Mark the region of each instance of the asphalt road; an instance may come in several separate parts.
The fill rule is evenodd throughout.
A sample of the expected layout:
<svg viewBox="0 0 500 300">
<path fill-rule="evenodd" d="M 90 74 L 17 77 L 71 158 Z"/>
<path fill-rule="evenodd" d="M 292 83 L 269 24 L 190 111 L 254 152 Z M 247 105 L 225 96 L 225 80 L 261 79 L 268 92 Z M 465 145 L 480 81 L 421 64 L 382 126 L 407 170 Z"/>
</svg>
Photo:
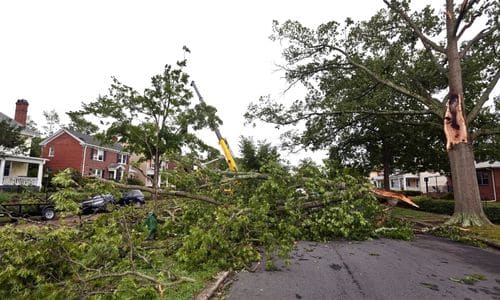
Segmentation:
<svg viewBox="0 0 500 300">
<path fill-rule="evenodd" d="M 264 271 L 262 267 L 253 273 L 247 272 L 238 273 L 228 293 L 228 299 L 420 299 L 500 299 L 500 252 L 496 250 L 476 248 L 442 239 L 423 235 L 410 242 L 383 239 L 359 242 L 335 241 L 328 243 L 299 242 L 288 264 L 278 263 L 279 271 Z M 469 275 L 475 275 L 480 280 L 472 284 L 464 284 Z"/>
</svg>

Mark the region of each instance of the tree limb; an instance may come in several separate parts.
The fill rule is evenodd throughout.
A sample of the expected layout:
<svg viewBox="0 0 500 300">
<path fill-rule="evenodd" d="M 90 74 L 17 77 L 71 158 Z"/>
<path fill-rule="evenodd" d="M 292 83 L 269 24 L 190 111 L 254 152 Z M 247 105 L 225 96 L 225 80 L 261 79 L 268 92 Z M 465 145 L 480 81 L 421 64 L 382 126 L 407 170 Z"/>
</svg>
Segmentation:
<svg viewBox="0 0 500 300">
<path fill-rule="evenodd" d="M 454 31 L 453 29 L 453 34 L 455 37 L 457 33 L 461 23 L 465 15 L 472 7 L 477 1 L 478 0 L 468 0 L 464 0 L 461 5 L 459 14 L 455 22 Z M 470 23 L 469 23 L 463 27 L 458 37 L 462 35 L 466 28 L 470 27 L 477 16 L 474 16 Z"/>
<path fill-rule="evenodd" d="M 161 191 L 160 194 L 185 198 L 191 199 L 198 200 L 215 205 L 222 205 L 222 204 L 211 198 L 206 196 L 200 195 L 196 195 L 192 194 L 182 191 Z"/>
<path fill-rule="evenodd" d="M 401 86 L 396 84 L 390 80 L 382 78 L 374 72 L 365 66 L 357 62 L 348 55 L 345 51 L 341 49 L 336 47 L 331 48 L 343 54 L 348 61 L 353 65 L 364 71 L 374 79 L 382 84 L 391 88 L 401 93 L 417 100 L 430 108 L 431 112 L 440 117 L 442 117 L 444 113 L 442 108 L 441 103 L 433 98 L 427 98 L 420 95 L 416 94 Z"/>
<path fill-rule="evenodd" d="M 101 274 L 91 277 L 85 279 L 86 282 L 97 280 L 105 278 L 119 277 L 132 276 L 140 278 L 151 282 L 159 286 L 169 286 L 180 283 L 185 282 L 196 282 L 194 279 L 186 277 L 181 277 L 177 280 L 173 282 L 167 283 L 162 282 L 155 278 L 145 274 L 135 271 L 124 271 L 126 272 L 118 273 L 113 273 Z"/>
<path fill-rule="evenodd" d="M 447 50 L 443 47 L 437 44 L 424 35 L 420 29 L 418 27 L 405 12 L 387 0 L 384 0 L 384 3 L 391 9 L 397 12 L 406 22 L 413 30 L 417 35 L 420 39 L 424 45 L 428 45 L 429 46 L 436 51 L 445 54 Z"/>
<path fill-rule="evenodd" d="M 475 131 L 470 135 L 473 140 L 481 136 L 492 135 L 496 135 L 496 134 L 500 135 L 500 128 L 492 128 L 488 129 L 480 129 L 476 131 Z"/>
<path fill-rule="evenodd" d="M 182 191 L 160 191 L 160 194 L 185 198 L 202 201 L 208 203 L 215 205 L 222 205 L 222 204 L 211 198 L 206 196 L 201 195 L 197 195 Z M 106 182 L 109 182 L 121 188 L 128 189 L 136 189 L 153 193 L 155 189 L 147 187 L 136 185 L 130 185 L 122 184 L 111 180 L 103 179 L 99 179 Z"/>
<path fill-rule="evenodd" d="M 473 38 L 468 42 L 466 44 L 459 54 L 460 58 L 461 58 L 465 57 L 466 53 L 478 42 L 485 37 L 491 34 L 495 31 L 496 28 L 494 27 L 490 27 L 492 28 L 482 30 Z"/>
<path fill-rule="evenodd" d="M 497 72 L 494 77 L 490 82 L 479 99 L 474 107 L 467 116 L 466 118 L 467 124 L 470 124 L 479 114 L 481 109 L 485 103 L 489 98 L 489 96 L 493 89 L 494 89 L 500 78 L 500 70 L 497 70 Z"/>
</svg>

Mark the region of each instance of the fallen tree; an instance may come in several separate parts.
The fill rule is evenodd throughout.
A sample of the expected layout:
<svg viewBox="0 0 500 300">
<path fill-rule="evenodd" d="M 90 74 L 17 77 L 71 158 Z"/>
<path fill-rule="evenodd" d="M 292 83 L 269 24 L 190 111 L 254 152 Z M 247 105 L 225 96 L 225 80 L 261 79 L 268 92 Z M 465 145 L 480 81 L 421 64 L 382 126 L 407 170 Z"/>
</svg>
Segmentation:
<svg viewBox="0 0 500 300">
<path fill-rule="evenodd" d="M 271 268 L 275 255 L 287 257 L 298 239 L 322 241 L 340 237 L 359 240 L 384 236 L 407 239 L 413 235 L 411 227 L 391 219 L 374 196 L 372 188 L 364 179 L 347 176 L 329 177 L 324 169 L 308 165 L 300 166 L 292 171 L 278 164 L 268 164 L 262 170 L 262 174 L 238 174 L 225 176 L 209 170 L 175 174 L 168 178 L 181 190 L 161 190 L 160 199 L 146 209 L 127 207 L 100 216 L 92 222 L 78 226 L 53 228 L 38 226 L 21 229 L 6 227 L 0 230 L 0 262 L 4 267 L 0 272 L 1 298 L 14 298 L 29 295 L 36 298 L 82 298 L 101 295 L 112 295 L 127 298 L 173 298 L 171 285 L 200 285 L 199 278 L 208 272 L 249 268 L 252 263 L 266 257 L 267 267 Z M 72 180 L 69 172 L 62 172 L 53 178 L 60 188 L 53 196 L 56 206 L 69 212 L 78 206 L 78 202 L 94 192 L 118 194 L 118 188 L 135 189 L 151 192 L 149 188 L 91 179 L 79 184 Z M 150 234 L 144 222 L 153 206 L 160 221 L 154 235 Z M 231 192 L 224 191 L 219 182 L 239 177 L 230 186 Z"/>
</svg>

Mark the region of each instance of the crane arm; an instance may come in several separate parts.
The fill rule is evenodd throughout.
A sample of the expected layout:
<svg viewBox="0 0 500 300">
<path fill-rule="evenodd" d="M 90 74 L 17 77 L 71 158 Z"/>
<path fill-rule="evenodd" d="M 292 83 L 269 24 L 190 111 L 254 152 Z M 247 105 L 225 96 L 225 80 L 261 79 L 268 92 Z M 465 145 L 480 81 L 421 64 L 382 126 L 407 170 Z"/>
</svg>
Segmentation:
<svg viewBox="0 0 500 300">
<path fill-rule="evenodd" d="M 238 172 L 238 169 L 234 159 L 227 142 L 222 136 L 217 126 L 216 125 L 213 129 L 216 135 L 219 142 L 220 147 L 221 147 L 228 166 L 230 170 L 234 172 Z M 191 85 L 194 89 L 201 103 L 206 104 L 197 87 L 194 81 L 193 82 L 192 80 Z"/>
</svg>

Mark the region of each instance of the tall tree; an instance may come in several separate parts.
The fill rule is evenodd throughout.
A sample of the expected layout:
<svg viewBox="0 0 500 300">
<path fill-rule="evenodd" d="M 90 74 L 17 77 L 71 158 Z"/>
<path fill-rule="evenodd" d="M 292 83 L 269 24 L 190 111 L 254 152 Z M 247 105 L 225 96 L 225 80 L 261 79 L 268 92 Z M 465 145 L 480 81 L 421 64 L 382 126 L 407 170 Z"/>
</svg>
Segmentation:
<svg viewBox="0 0 500 300">
<path fill-rule="evenodd" d="M 45 119 L 45 125 L 42 126 L 43 131 L 45 136 L 50 136 L 58 130 L 59 130 L 60 126 L 60 119 L 58 114 L 54 109 L 50 111 L 43 111 L 43 115 Z"/>
<path fill-rule="evenodd" d="M 13 149 L 21 147 L 24 145 L 24 139 L 21 134 L 21 127 L 17 126 L 12 126 L 9 121 L 4 120 L 0 120 L 0 154 L 5 154 L 6 151 L 10 151 Z"/>
<path fill-rule="evenodd" d="M 66 126 L 71 130 L 87 134 L 94 134 L 98 132 L 99 128 L 99 127 L 91 122 L 86 120 L 85 118 L 85 114 L 84 114 L 80 112 L 73 111 L 69 111 L 71 112 L 66 112 L 70 119 L 70 123 Z"/>
<path fill-rule="evenodd" d="M 114 77 L 108 95 L 98 97 L 96 101 L 84 105 L 80 113 L 92 114 L 100 118 L 107 127 L 105 134 L 101 137 L 107 140 L 118 137 L 118 142 L 124 143 L 131 152 L 141 154 L 147 159 L 152 159 L 154 163 L 154 169 L 153 186 L 157 197 L 158 180 L 163 156 L 169 153 L 179 153 L 183 147 L 188 147 L 194 150 L 205 150 L 205 145 L 196 136 L 188 131 L 189 128 L 197 130 L 207 127 L 213 127 L 221 122 L 215 115 L 216 109 L 203 103 L 192 105 L 192 94 L 187 85 L 189 77 L 184 71 L 186 60 L 177 62 L 177 66 L 166 65 L 162 74 L 156 75 L 151 78 L 151 88 L 146 88 L 143 93 L 139 93 L 133 88 L 123 84 Z"/>
<path fill-rule="evenodd" d="M 256 143 L 252 138 L 248 137 L 241 136 L 239 145 L 240 149 L 240 152 L 242 156 L 239 161 L 244 170 L 249 171 L 260 171 L 261 167 L 267 163 L 272 162 L 278 162 L 280 159 L 280 155 L 276 147 L 265 141 L 259 141 Z"/>
<path fill-rule="evenodd" d="M 272 101 L 264 100 L 258 105 L 251 106 L 248 116 L 279 124 L 287 124 L 304 120 L 307 128 L 330 125 L 316 123 L 314 117 L 318 115 L 343 113 L 387 115 L 430 115 L 440 120 L 447 140 L 446 147 L 451 168 L 455 199 L 455 211 L 449 223 L 466 226 L 489 224 L 481 206 L 474 164 L 474 158 L 472 146 L 473 140 L 487 134 L 500 134 L 498 123 L 489 121 L 482 124 L 478 121 L 481 115 L 491 115 L 492 111 L 484 108 L 500 77 L 499 38 L 499 2 L 491 0 L 465 0 L 456 7 L 452 0 L 445 0 L 445 11 L 437 14 L 430 5 L 419 11 L 411 13 L 409 1 L 383 0 L 388 8 L 378 11 L 369 21 L 355 22 L 348 18 L 343 26 L 334 21 L 321 25 L 315 30 L 307 29 L 298 22 L 288 21 L 281 25 L 276 21 L 274 38 L 287 45 L 283 53 L 288 63 L 286 67 L 286 76 L 291 83 L 303 82 L 315 97 L 310 97 L 304 102 L 298 101 L 288 109 Z M 405 96 L 405 102 L 414 104 L 366 111 L 355 105 L 351 108 L 336 105 L 346 99 L 352 99 L 348 93 L 339 94 L 329 93 L 354 75 L 364 76 L 374 84 L 388 87 Z M 321 104 L 314 103 L 320 98 Z M 468 34 L 475 29 L 475 34 Z"/>
</svg>

